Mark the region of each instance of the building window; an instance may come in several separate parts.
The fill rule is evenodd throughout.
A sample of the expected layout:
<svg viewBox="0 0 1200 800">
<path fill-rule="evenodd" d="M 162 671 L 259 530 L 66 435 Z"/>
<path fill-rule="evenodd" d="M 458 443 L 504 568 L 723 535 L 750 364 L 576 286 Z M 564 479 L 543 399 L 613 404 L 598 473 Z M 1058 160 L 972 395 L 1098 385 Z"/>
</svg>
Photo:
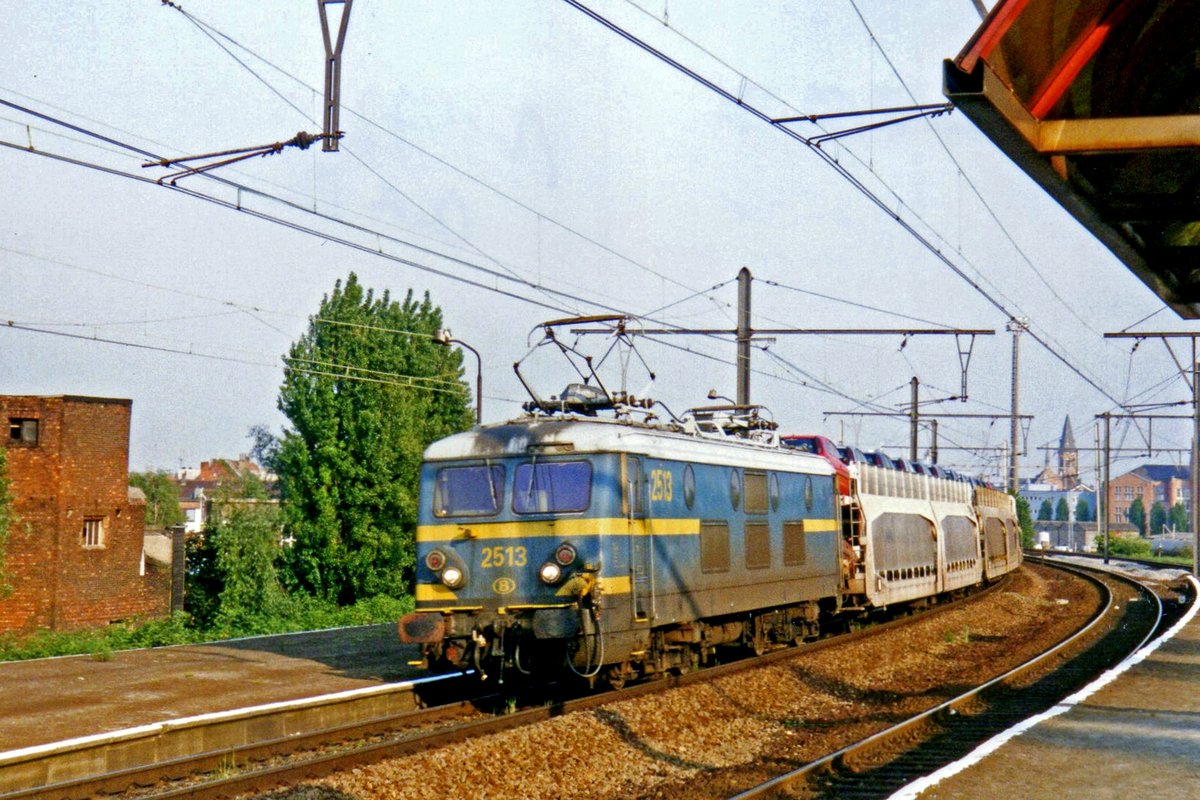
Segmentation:
<svg viewBox="0 0 1200 800">
<path fill-rule="evenodd" d="M 86 517 L 83 522 L 81 541 L 82 548 L 90 549 L 104 548 L 104 517 Z"/>
<path fill-rule="evenodd" d="M 9 442 L 33 446 L 38 444 L 38 420 L 33 418 L 9 418 Z"/>
</svg>

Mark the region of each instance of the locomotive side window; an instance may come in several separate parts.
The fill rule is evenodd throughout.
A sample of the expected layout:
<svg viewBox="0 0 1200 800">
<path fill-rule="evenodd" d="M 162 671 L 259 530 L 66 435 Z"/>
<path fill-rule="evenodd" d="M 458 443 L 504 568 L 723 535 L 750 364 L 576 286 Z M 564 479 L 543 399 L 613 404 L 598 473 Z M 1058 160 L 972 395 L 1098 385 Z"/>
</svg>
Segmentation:
<svg viewBox="0 0 1200 800">
<path fill-rule="evenodd" d="M 729 528 L 727 522 L 707 521 L 702 521 L 700 529 L 701 561 L 701 571 L 705 573 L 718 572 L 727 572 L 729 568 L 730 555 L 729 546 Z"/>
<path fill-rule="evenodd" d="M 771 511 L 777 512 L 780 504 L 780 484 L 778 475 L 771 472 L 769 480 L 769 495 Z"/>
<path fill-rule="evenodd" d="M 735 469 L 730 469 L 730 482 L 729 487 L 731 504 L 733 509 L 737 511 L 740 507 L 742 498 L 742 486 L 741 477 L 739 471 Z"/>
<path fill-rule="evenodd" d="M 746 523 L 744 535 L 746 568 L 751 569 L 757 569 L 769 567 L 771 562 L 770 551 L 770 533 L 769 524 L 765 522 Z"/>
<path fill-rule="evenodd" d="M 745 470 L 745 513 L 750 514 L 767 514 L 769 505 L 767 474 L 761 471 Z"/>
<path fill-rule="evenodd" d="M 487 466 L 446 467 L 438 470 L 434 488 L 433 509 L 435 516 L 442 517 L 453 515 L 472 516 L 486 516 L 496 514 L 499 510 L 504 490 L 505 471 L 503 465 Z"/>
<path fill-rule="evenodd" d="M 592 466 L 588 461 L 566 462 L 525 462 L 516 467 L 514 481 L 513 510 L 522 514 L 539 513 L 581 512 L 590 506 Z"/>
<path fill-rule="evenodd" d="M 783 525 L 783 562 L 785 566 L 794 566 L 803 565 L 806 561 L 806 546 L 804 521 L 785 521 Z"/>
<path fill-rule="evenodd" d="M 694 470 L 690 464 L 685 467 L 683 478 L 683 490 L 686 507 L 690 510 L 694 506 L 696 488 Z"/>
</svg>

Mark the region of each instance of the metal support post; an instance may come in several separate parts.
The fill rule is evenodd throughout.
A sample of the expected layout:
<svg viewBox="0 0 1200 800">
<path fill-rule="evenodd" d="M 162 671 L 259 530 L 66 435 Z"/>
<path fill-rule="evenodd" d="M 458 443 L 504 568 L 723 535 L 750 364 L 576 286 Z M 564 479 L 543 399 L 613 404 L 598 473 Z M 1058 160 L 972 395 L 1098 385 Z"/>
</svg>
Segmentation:
<svg viewBox="0 0 1200 800">
<path fill-rule="evenodd" d="M 338 152 L 338 140 L 341 134 L 339 127 L 341 56 L 353 0 L 317 0 L 325 51 L 325 79 L 323 125 L 324 138 L 322 147 L 323 151 Z M 325 6 L 340 3 L 343 7 L 335 43 L 331 40 L 330 27 Z"/>
</svg>

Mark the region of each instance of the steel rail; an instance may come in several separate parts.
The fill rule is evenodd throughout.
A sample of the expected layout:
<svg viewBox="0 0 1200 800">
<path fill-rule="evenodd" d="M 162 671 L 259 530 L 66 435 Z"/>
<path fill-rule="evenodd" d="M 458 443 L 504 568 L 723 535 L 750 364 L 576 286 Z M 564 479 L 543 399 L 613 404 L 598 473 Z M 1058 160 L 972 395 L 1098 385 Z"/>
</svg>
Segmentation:
<svg viewBox="0 0 1200 800">
<path fill-rule="evenodd" d="M 466 691 L 476 685 L 472 679 L 454 675 L 396 688 L 406 691 L 369 695 L 352 692 L 214 713 L 85 738 L 77 744 L 69 742 L 29 748 L 27 753 L 2 765 L 9 784 L 21 779 L 32 781 L 42 774 L 65 776 L 57 780 L 0 791 L 0 800 L 62 800 L 91 797 L 180 778 L 200 771 L 224 768 L 231 763 L 265 759 L 348 739 L 433 724 L 472 712 L 475 704 L 486 700 L 486 694 Z M 450 696 L 464 699 L 422 708 L 421 704 Z M 106 772 L 84 772 L 97 765 L 110 766 Z M 400 705 L 405 708 L 380 713 L 379 708 Z M 355 708 L 364 704 L 375 713 L 364 714 Z M 306 721 L 311 717 L 316 722 L 311 728 Z M 181 753 L 162 758 L 161 753 Z"/>
<path fill-rule="evenodd" d="M 1161 600 L 1152 588 L 1135 579 L 1109 572 L 1059 563 L 1046 565 L 1083 577 L 1101 589 L 1106 597 L 1103 606 L 1083 628 L 1045 652 L 970 690 L 897 724 L 838 750 L 799 768 L 733 796 L 730 800 L 748 800 L 777 796 L 819 776 L 834 773 L 848 766 L 856 757 L 861 758 L 871 751 L 893 744 L 938 719 L 959 714 L 959 710 L 978 700 L 987 691 L 1044 666 L 1050 659 L 1086 637 L 1116 610 L 1117 601 L 1104 580 L 1088 573 L 1093 571 L 1101 573 L 1104 577 L 1126 582 L 1155 601 L 1154 622 L 1140 642 L 1128 652 L 1137 652 L 1156 636 L 1161 626 L 1164 614 Z"/>
<path fill-rule="evenodd" d="M 219 798 L 268 789 L 367 763 L 402 756 L 548 720 L 555 717 L 715 679 L 879 635 L 928 619 L 931 614 L 961 607 L 963 603 L 976 602 L 1010 585 L 1010 574 L 1002 579 L 959 600 L 940 603 L 926 610 L 794 647 L 784 647 L 764 654 L 585 697 L 566 698 L 500 716 L 479 719 L 401 739 L 395 737 L 360 746 L 348 745 L 326 752 L 207 781 L 181 780 L 177 786 L 156 792 L 138 791 L 142 800 L 176 798 Z M 353 724 L 309 735 L 302 740 L 285 737 L 268 742 L 214 750 L 161 765 L 170 769 L 157 771 L 152 767 L 117 772 L 0 796 L 0 800 L 64 800 L 122 791 L 136 784 L 141 787 L 172 778 L 182 778 L 203 771 L 227 771 L 239 764 L 361 738 Z M 448 717 L 467 701 L 364 722 L 373 732 L 391 727 L 423 725 L 439 712 Z"/>
</svg>

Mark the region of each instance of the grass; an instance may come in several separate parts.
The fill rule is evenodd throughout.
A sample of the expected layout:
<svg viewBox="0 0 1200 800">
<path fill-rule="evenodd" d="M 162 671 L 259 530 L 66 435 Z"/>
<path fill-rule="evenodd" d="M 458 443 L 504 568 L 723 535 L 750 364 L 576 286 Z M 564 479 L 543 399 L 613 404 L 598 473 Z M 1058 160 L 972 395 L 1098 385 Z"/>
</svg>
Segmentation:
<svg viewBox="0 0 1200 800">
<path fill-rule="evenodd" d="M 949 644 L 968 644 L 970 640 L 969 626 L 964 626 L 960 631 L 947 631 L 944 636 L 945 642 Z"/>
<path fill-rule="evenodd" d="M 307 597 L 291 598 L 274 616 L 223 620 L 209 628 L 193 627 L 190 615 L 179 611 L 167 619 L 116 623 L 101 628 L 73 631 L 38 630 L 31 633 L 0 633 L 0 661 L 7 661 L 70 655 L 88 655 L 96 662 L 111 661 L 117 651 L 140 648 L 214 641 L 251 636 L 349 626 L 393 622 L 413 608 L 413 599 L 376 596 L 342 608 Z"/>
</svg>

